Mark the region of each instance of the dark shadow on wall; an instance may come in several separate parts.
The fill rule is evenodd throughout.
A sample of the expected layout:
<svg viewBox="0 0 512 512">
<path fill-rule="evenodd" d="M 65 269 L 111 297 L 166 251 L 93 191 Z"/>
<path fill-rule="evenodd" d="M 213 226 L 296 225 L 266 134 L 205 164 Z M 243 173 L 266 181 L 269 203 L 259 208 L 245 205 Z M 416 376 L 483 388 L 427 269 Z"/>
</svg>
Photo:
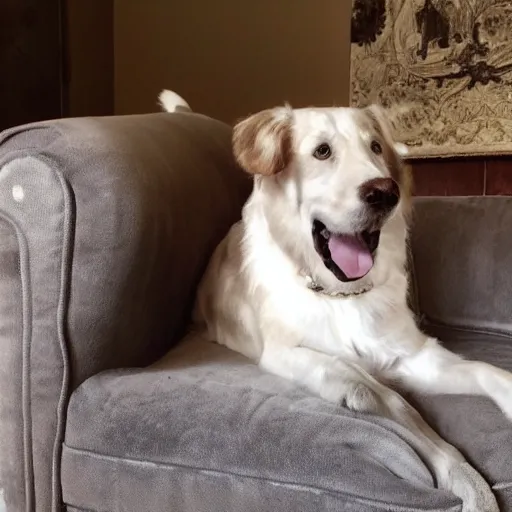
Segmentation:
<svg viewBox="0 0 512 512">
<path fill-rule="evenodd" d="M 61 9 L 60 0 L 2 0 L 0 12 L 0 130 L 23 123 L 61 116 L 64 111 L 63 70 L 63 46 L 61 40 Z"/>
<path fill-rule="evenodd" d="M 0 130 L 26 123 L 67 116 L 102 115 L 112 114 L 114 89 L 113 76 L 113 0 L 2 0 L 0 11 Z"/>
</svg>

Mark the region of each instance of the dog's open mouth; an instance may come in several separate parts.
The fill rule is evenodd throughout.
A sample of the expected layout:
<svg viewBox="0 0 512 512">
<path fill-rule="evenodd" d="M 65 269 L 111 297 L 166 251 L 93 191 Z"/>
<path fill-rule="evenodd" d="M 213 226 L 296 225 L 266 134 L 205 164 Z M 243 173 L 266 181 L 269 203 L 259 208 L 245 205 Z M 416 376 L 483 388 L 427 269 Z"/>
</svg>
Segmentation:
<svg viewBox="0 0 512 512">
<path fill-rule="evenodd" d="M 322 222 L 315 220 L 313 224 L 312 232 L 315 249 L 322 259 L 325 265 L 340 281 L 347 282 L 356 280 L 362 278 L 373 268 L 375 252 L 379 243 L 380 231 L 364 231 L 352 234 L 338 234 L 330 232 Z"/>
</svg>

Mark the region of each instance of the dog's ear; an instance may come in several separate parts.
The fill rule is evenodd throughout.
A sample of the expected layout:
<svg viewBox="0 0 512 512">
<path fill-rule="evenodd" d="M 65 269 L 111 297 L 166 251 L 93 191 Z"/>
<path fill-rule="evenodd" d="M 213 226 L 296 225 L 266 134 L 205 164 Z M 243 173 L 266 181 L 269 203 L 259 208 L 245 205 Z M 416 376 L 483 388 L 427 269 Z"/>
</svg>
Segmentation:
<svg viewBox="0 0 512 512">
<path fill-rule="evenodd" d="M 292 156 L 292 125 L 293 113 L 291 108 L 287 106 L 262 111 L 243 120 L 235 125 L 233 133 L 233 148 L 235 157 L 240 166 L 249 173 L 267 176 L 274 175 L 285 169 L 290 163 Z"/>
<path fill-rule="evenodd" d="M 367 114 L 370 118 L 377 129 L 382 135 L 388 143 L 400 157 L 405 157 L 408 153 L 408 146 L 402 143 L 395 142 L 392 133 L 392 126 L 390 120 L 391 113 L 385 111 L 383 107 L 373 103 L 364 109 Z"/>
</svg>

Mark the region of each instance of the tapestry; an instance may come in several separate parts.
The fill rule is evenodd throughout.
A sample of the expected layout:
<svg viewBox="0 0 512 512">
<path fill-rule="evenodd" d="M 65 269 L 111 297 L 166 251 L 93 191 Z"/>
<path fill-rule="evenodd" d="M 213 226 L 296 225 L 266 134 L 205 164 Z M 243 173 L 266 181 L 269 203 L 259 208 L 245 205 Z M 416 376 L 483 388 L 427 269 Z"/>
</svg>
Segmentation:
<svg viewBox="0 0 512 512">
<path fill-rule="evenodd" d="M 353 0 L 351 27 L 351 105 L 364 106 L 376 102 L 388 110 L 396 139 L 408 145 L 411 157 L 446 157 L 450 156 L 512 154 L 512 0 Z"/>
</svg>

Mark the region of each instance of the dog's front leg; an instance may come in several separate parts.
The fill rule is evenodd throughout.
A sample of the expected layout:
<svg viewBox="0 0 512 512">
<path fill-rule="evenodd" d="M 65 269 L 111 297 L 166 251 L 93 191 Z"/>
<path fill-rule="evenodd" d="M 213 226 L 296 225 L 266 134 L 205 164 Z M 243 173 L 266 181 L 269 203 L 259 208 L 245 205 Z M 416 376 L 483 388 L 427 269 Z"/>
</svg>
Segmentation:
<svg viewBox="0 0 512 512">
<path fill-rule="evenodd" d="M 436 340 L 425 336 L 425 341 L 421 349 L 410 356 L 402 358 L 397 365 L 393 368 L 391 377 L 396 378 L 404 389 L 426 394 L 456 394 L 485 395 L 490 397 L 512 421 L 512 374 L 506 371 L 483 362 L 466 360 L 442 347 Z M 418 336 L 424 336 L 420 332 Z"/>
<path fill-rule="evenodd" d="M 402 397 L 397 393 L 379 382 L 357 365 L 304 347 L 287 347 L 278 344 L 265 347 L 260 362 L 262 369 L 296 382 L 329 401 L 345 405 L 354 410 L 374 413 L 392 419 L 414 433 L 413 445 L 435 476 L 439 487 L 451 491 L 463 500 L 463 512 L 498 512 L 497 503 L 491 490 L 483 478 L 468 464 L 457 450 L 446 442 L 426 423 L 418 412 Z"/>
<path fill-rule="evenodd" d="M 351 365 L 335 357 L 304 347 L 290 347 L 279 345 L 270 345 L 265 347 L 258 365 L 264 370 L 296 382 L 327 401 L 343 405 L 352 410 L 378 413 L 382 406 L 382 400 L 378 393 L 367 386 L 366 379 Z"/>
</svg>

